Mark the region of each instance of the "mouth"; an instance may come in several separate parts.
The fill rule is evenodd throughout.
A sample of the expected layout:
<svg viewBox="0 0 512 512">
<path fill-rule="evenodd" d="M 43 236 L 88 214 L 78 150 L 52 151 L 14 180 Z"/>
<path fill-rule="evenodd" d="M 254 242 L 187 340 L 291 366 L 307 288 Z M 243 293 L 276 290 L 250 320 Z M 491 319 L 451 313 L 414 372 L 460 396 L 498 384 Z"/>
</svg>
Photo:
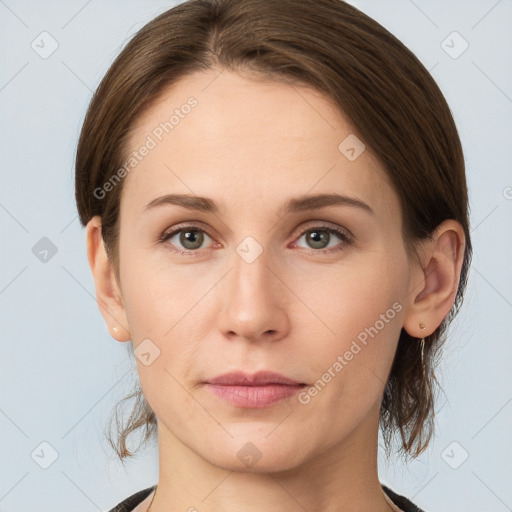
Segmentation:
<svg viewBox="0 0 512 512">
<path fill-rule="evenodd" d="M 279 402 L 296 394 L 307 385 L 274 372 L 266 371 L 261 371 L 253 375 L 251 375 L 241 372 L 232 372 L 209 380 L 205 382 L 206 388 L 219 397 L 237 407 L 244 408 L 262 408 L 270 406 Z"/>
</svg>

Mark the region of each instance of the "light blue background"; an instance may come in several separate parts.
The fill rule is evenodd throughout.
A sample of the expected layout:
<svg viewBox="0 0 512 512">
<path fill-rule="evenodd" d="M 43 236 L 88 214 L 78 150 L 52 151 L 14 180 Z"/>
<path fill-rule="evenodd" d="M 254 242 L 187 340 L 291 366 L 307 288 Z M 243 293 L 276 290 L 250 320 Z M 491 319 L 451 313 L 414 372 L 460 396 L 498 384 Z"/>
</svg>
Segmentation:
<svg viewBox="0 0 512 512">
<path fill-rule="evenodd" d="M 1 168 L 0 211 L 1 234 L 0 321 L 2 328 L 0 386 L 0 512 L 107 510 L 128 495 L 157 482 L 156 448 L 149 448 L 125 467 L 108 457 L 113 456 L 101 434 L 114 404 L 131 390 L 135 370 L 126 345 L 115 342 L 108 334 L 94 298 L 94 286 L 86 258 L 84 230 L 78 222 L 74 200 L 73 163 L 78 134 L 91 95 L 107 68 L 135 31 L 175 3 L 159 1 L 15 1 L 0 2 L 2 65 L 0 69 Z M 465 151 L 470 198 L 474 258 L 464 308 L 452 327 L 440 378 L 445 394 L 440 396 L 437 435 L 427 452 L 408 466 L 379 462 L 380 479 L 430 512 L 497 512 L 512 510 L 512 371 L 511 315 L 512 309 L 511 233 L 512 219 L 512 69 L 510 63 L 512 44 L 512 1 L 362 0 L 353 3 L 385 26 L 415 52 L 440 85 L 453 112 Z M 40 468 L 30 456 L 42 441 L 48 442 L 58 451 L 58 459 L 47 469 Z M 42 59 L 30 46 L 42 31 L 48 31 L 60 46 L 48 59 Z M 455 30 L 470 44 L 458 59 L 451 58 L 440 45 Z M 48 237 L 59 251 L 45 264 L 32 253 L 32 248 L 42 237 Z M 441 455 L 453 441 L 457 442 L 454 457 L 467 450 L 469 457 L 458 469 L 452 469 Z"/>
</svg>

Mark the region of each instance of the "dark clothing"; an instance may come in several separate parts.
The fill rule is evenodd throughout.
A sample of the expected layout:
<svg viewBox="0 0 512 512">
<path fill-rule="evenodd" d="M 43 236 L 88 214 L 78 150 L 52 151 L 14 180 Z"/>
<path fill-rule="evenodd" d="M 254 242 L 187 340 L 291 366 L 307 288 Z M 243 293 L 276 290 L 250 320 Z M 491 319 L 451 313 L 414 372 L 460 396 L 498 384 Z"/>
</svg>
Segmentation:
<svg viewBox="0 0 512 512">
<path fill-rule="evenodd" d="M 120 503 L 108 512 L 130 512 L 148 496 L 157 486 L 154 486 L 140 491 L 132 495 Z M 396 493 L 384 485 L 381 485 L 384 491 L 395 505 L 396 505 L 405 512 L 425 512 L 407 499 L 407 498 Z"/>
</svg>

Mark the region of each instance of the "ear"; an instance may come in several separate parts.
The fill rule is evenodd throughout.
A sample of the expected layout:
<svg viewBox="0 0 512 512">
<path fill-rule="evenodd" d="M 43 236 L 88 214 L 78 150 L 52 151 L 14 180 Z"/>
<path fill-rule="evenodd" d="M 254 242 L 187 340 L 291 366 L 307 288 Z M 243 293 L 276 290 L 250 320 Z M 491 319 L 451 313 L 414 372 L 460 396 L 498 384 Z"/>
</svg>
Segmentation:
<svg viewBox="0 0 512 512">
<path fill-rule="evenodd" d="M 451 218 L 442 222 L 436 229 L 432 237 L 421 243 L 419 255 L 420 262 L 415 264 L 410 283 L 409 301 L 404 319 L 404 329 L 413 337 L 422 338 L 432 334 L 438 327 L 449 312 L 453 305 L 458 287 L 465 249 L 465 236 L 464 231 L 460 223 Z M 424 326 L 423 330 L 420 325 Z"/>
<path fill-rule="evenodd" d="M 94 216 L 88 223 L 86 227 L 86 232 L 87 254 L 90 267 L 94 278 L 97 303 L 109 331 L 114 339 L 121 342 L 130 340 L 131 336 L 128 328 L 128 324 L 125 310 L 122 302 L 121 291 L 116 279 L 113 265 L 108 258 L 101 234 L 102 227 L 100 216 Z"/>
</svg>

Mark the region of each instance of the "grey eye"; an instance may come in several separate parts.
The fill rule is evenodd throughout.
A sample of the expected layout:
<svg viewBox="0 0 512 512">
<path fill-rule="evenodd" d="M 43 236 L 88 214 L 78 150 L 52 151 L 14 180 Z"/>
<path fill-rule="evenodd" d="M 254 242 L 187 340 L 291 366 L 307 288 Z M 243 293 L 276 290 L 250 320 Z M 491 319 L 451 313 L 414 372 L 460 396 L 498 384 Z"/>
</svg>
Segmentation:
<svg viewBox="0 0 512 512">
<path fill-rule="evenodd" d="M 299 239 L 305 238 L 307 244 L 306 248 L 319 249 L 324 249 L 337 244 L 335 243 L 330 245 L 328 244 L 332 241 L 336 242 L 336 238 L 342 241 L 344 240 L 343 236 L 342 236 L 335 231 L 331 229 L 325 228 L 315 228 L 307 230 L 303 233 Z"/>
<path fill-rule="evenodd" d="M 181 245 L 183 249 L 189 250 L 193 251 L 199 249 L 203 244 L 206 237 L 210 238 L 206 233 L 198 229 L 182 229 L 172 234 L 168 239 L 172 243 L 176 245 L 175 237 L 178 237 L 178 241 Z"/>
</svg>

